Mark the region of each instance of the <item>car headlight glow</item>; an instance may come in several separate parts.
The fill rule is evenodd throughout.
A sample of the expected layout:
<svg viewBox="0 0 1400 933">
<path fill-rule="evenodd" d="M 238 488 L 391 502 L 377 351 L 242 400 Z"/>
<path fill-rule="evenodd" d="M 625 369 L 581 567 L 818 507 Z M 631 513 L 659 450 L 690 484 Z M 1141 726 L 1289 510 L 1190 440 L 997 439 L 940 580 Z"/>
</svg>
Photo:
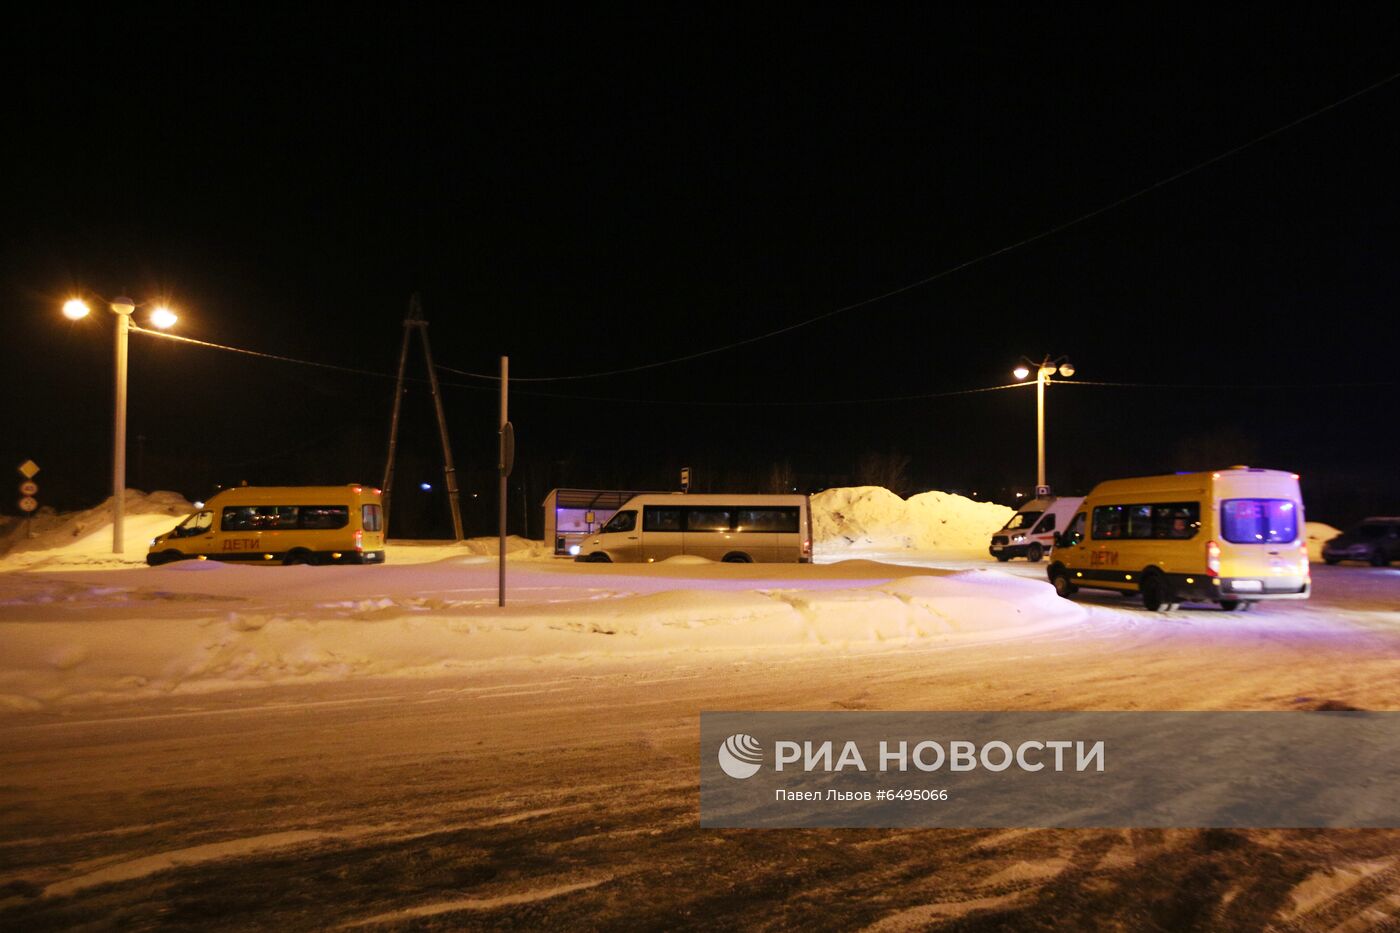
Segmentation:
<svg viewBox="0 0 1400 933">
<path fill-rule="evenodd" d="M 569 547 L 568 551 L 571 556 L 577 556 L 580 552 L 581 549 L 579 545 L 576 544 Z"/>
<path fill-rule="evenodd" d="M 1013 535 L 1012 540 L 1014 542 L 1020 542 L 1024 540 L 1025 536 L 1022 534 Z"/>
</svg>

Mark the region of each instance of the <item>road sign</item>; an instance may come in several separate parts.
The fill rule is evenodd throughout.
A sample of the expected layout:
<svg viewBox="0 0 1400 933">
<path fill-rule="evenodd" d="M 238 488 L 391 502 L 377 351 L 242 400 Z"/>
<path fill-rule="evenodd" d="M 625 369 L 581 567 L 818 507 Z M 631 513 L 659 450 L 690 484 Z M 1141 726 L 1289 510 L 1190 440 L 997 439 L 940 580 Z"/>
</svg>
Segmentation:
<svg viewBox="0 0 1400 933">
<path fill-rule="evenodd" d="M 689 467 L 683 467 L 680 472 L 680 484 L 683 492 L 688 492 L 690 486 L 691 478 L 690 474 L 691 472 Z"/>
<path fill-rule="evenodd" d="M 37 500 L 29 496 L 25 496 L 18 501 L 19 508 L 26 513 L 33 512 L 38 506 Z"/>
<path fill-rule="evenodd" d="M 37 494 L 39 488 L 37 484 L 31 481 L 27 480 L 19 485 L 19 490 L 22 496 L 31 497 Z"/>
<path fill-rule="evenodd" d="M 499 433 L 499 439 L 500 447 L 498 468 L 502 477 L 508 477 L 512 473 L 515 455 L 515 439 L 512 422 L 507 421 Z"/>
<path fill-rule="evenodd" d="M 1036 497 L 1047 497 L 1051 495 L 1051 487 L 1047 485 L 1036 486 Z"/>
<path fill-rule="evenodd" d="M 31 459 L 26 461 L 18 467 L 18 471 L 27 479 L 31 479 L 40 471 L 40 467 Z"/>
</svg>

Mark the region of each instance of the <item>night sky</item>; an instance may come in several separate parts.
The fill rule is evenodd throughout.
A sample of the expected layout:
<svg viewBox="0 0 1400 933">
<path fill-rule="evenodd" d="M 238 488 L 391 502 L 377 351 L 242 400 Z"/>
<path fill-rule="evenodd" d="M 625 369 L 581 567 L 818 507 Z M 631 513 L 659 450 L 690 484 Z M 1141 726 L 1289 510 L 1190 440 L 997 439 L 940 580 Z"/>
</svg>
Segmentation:
<svg viewBox="0 0 1400 933">
<path fill-rule="evenodd" d="M 377 483 L 382 473 L 403 315 L 418 291 L 439 364 L 486 374 L 508 353 L 515 377 L 563 376 L 632 367 L 733 344 L 894 290 L 1053 229 L 1400 73 L 1400 15 L 1393 4 L 1235 22 L 1159 12 L 1154 18 L 1033 19 L 1007 6 L 891 21 L 799 11 L 801 19 L 605 16 L 341 21 L 339 13 L 284 15 L 245 10 L 196 17 L 16 20 L 7 64 L 3 286 L 7 328 L 0 466 L 36 459 L 44 504 L 89 507 L 110 493 L 112 314 L 71 324 L 58 311 L 69 294 L 171 301 L 185 336 L 385 375 L 376 378 L 132 336 L 129 485 L 206 497 L 217 483 Z M 512 530 L 553 485 L 671 489 L 679 466 L 694 467 L 697 489 L 755 489 L 786 475 L 807 492 L 891 473 L 911 492 L 937 487 L 1004 501 L 1034 485 L 1034 390 L 872 402 L 1004 384 L 1021 356 L 1069 355 L 1081 380 L 1190 387 L 1061 386 L 1049 390 L 1049 477 L 1059 492 L 1083 492 L 1102 478 L 1244 463 L 1300 471 L 1311 517 L 1343 524 L 1370 513 L 1397 513 L 1400 80 L 1395 80 L 1097 216 L 928 283 L 780 335 L 676 364 L 608 378 L 512 384 L 518 450 Z M 487 533 L 494 511 L 495 388 L 489 381 L 441 373 L 471 533 Z M 448 530 L 441 493 L 416 490 L 442 477 L 430 399 L 420 380 L 407 393 L 394 532 L 427 536 Z M 426 375 L 415 344 L 410 376 Z"/>
</svg>

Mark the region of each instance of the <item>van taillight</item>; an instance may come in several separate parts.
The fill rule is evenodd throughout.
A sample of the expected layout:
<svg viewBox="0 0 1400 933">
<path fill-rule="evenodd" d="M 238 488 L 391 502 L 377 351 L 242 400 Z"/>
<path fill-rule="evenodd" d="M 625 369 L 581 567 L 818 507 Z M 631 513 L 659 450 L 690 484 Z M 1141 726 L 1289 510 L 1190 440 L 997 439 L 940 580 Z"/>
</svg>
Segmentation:
<svg viewBox="0 0 1400 933">
<path fill-rule="evenodd" d="M 812 553 L 812 543 L 809 537 L 803 540 L 801 547 L 801 554 L 805 557 L 810 557 Z"/>
<path fill-rule="evenodd" d="M 363 550 L 363 530 L 357 529 L 354 534 L 354 543 L 357 551 Z"/>
<path fill-rule="evenodd" d="M 1217 543 L 1213 541 L 1209 541 L 1206 547 L 1206 563 L 1208 575 L 1214 577 L 1219 576 L 1220 570 L 1220 560 L 1221 552 Z"/>
<path fill-rule="evenodd" d="M 1310 563 L 1307 545 L 1304 543 L 1299 545 L 1299 550 L 1300 568 L 1303 576 L 1310 578 Z"/>
</svg>

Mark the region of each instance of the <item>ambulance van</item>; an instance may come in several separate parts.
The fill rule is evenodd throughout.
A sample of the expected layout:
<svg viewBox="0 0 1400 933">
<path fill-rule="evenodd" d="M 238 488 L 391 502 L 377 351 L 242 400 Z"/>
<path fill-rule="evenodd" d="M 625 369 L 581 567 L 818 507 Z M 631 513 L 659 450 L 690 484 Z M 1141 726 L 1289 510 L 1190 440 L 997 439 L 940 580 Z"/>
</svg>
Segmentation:
<svg viewBox="0 0 1400 933">
<path fill-rule="evenodd" d="M 1003 563 L 1015 557 L 1024 557 L 1030 562 L 1038 562 L 1053 550 L 1055 534 L 1065 529 L 1084 499 L 1074 497 L 1045 497 L 1032 500 L 1020 508 L 1002 529 L 993 534 L 989 547 L 990 555 Z"/>
<path fill-rule="evenodd" d="M 1101 483 L 1088 494 L 1066 530 L 1059 535 L 1047 575 L 1061 597 L 1069 597 L 1082 587 L 1140 594 L 1148 610 L 1167 611 L 1184 602 L 1211 602 L 1228 611 L 1247 610 L 1255 601 L 1307 599 L 1311 591 L 1303 505 L 1296 473 L 1238 466 L 1223 470 L 1114 480 Z"/>
<path fill-rule="evenodd" d="M 383 563 L 385 556 L 381 490 L 359 485 L 340 486 L 238 487 L 222 490 L 170 531 L 151 540 L 146 563 L 152 566 L 185 559 L 268 562 L 288 564 Z"/>
</svg>

